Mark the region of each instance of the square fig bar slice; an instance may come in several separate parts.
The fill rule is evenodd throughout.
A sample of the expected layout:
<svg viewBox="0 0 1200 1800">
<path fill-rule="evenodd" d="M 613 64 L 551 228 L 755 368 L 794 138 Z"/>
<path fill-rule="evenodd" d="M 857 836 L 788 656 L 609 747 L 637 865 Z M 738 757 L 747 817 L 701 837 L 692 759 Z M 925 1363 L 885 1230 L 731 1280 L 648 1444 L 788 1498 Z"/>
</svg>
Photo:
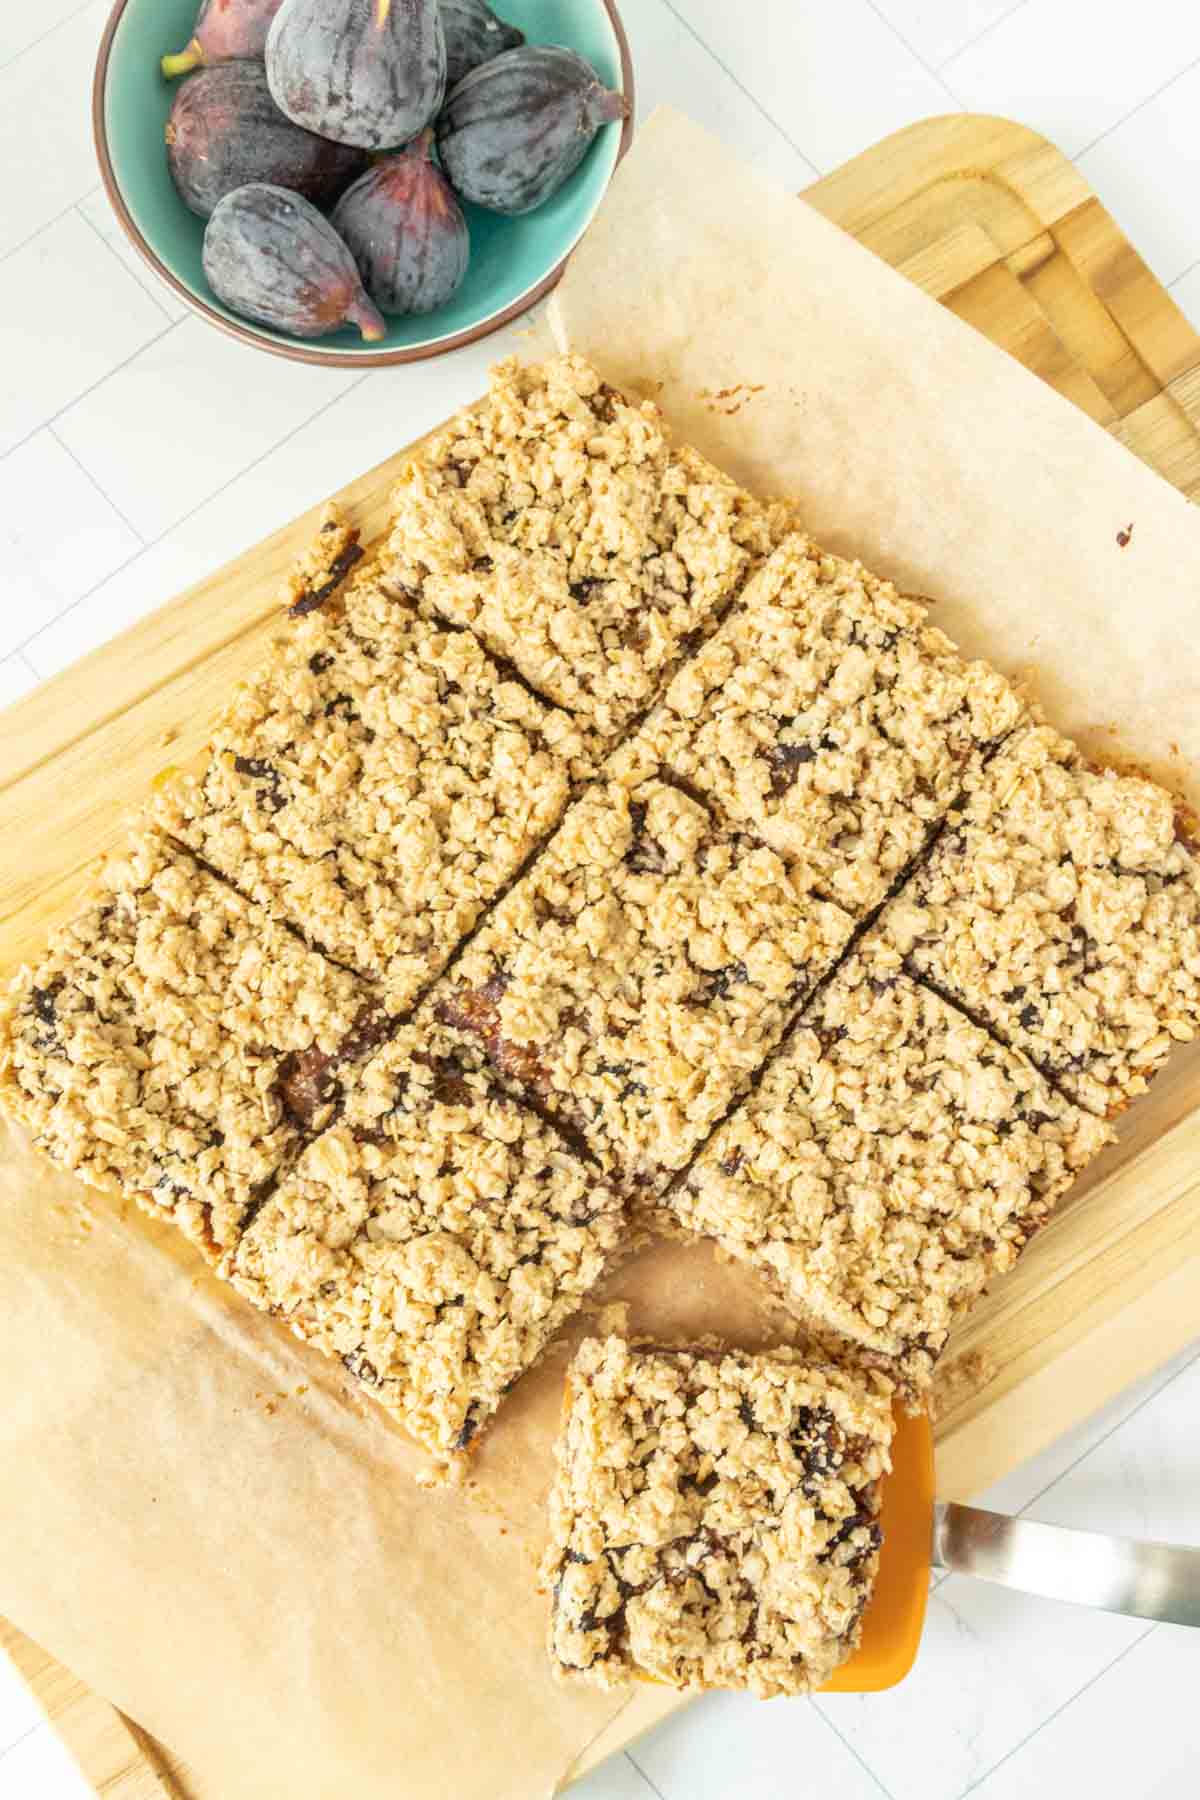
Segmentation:
<svg viewBox="0 0 1200 1800">
<path fill-rule="evenodd" d="M 675 677 L 651 722 L 663 759 L 786 858 L 805 863 L 819 889 L 861 918 L 882 902 L 890 886 L 927 842 L 959 791 L 966 767 L 988 753 L 1022 718 L 1022 703 L 1006 679 L 983 663 L 967 661 L 927 619 L 924 608 L 898 594 L 892 584 L 793 536 L 756 575 L 717 633 Z"/>
<path fill-rule="evenodd" d="M 1048 727 L 1035 726 L 1014 735 L 990 765 L 974 773 L 931 858 L 884 914 L 881 922 L 915 971 L 971 1011 L 1001 1038 L 1020 1049 L 1069 1096 L 1102 1115 L 1115 1115 L 1144 1090 L 1175 1044 L 1193 1039 L 1200 1024 L 1200 862 L 1181 834 L 1173 796 L 1150 781 L 1088 766 L 1075 746 Z"/>
<path fill-rule="evenodd" d="M 470 632 L 446 629 L 394 605 L 387 640 L 363 640 L 342 620 L 314 612 L 291 623 L 275 654 L 243 685 L 218 725 L 204 772 L 170 781 L 155 798 L 158 822 L 230 881 L 321 950 L 378 983 L 389 1011 L 402 1013 L 440 970 L 480 913 L 564 812 L 581 733 L 567 715 L 547 707 L 496 667 Z"/>
<path fill-rule="evenodd" d="M 622 778 L 599 783 L 572 807 L 546 851 L 501 904 L 433 995 L 443 1021 L 481 1041 L 505 1077 L 580 1135 L 592 1154 L 627 1187 L 655 1190 L 683 1165 L 777 1043 L 790 1014 L 846 947 L 854 921 L 838 906 L 817 898 L 774 851 L 723 824 L 705 804 L 675 785 L 669 771 L 641 769 L 638 751 L 622 752 Z"/>
<path fill-rule="evenodd" d="M 382 565 L 383 585 L 409 597 L 424 611 L 470 627 L 549 700 L 572 711 L 607 739 L 648 704 L 676 659 L 715 622 L 759 559 L 770 552 L 790 523 L 786 508 L 759 503 L 688 447 L 672 445 L 656 406 L 615 392 L 584 360 L 574 354 L 527 368 L 510 359 L 493 369 L 489 398 L 436 433 L 402 475 L 393 495 L 393 529 Z M 376 595 L 351 595 L 350 613 L 363 633 L 383 628 L 387 616 Z"/>
<path fill-rule="evenodd" d="M 549 1509 L 549 1545 L 541 1572 L 552 1593 L 548 1648 L 557 1675 L 610 1688 L 638 1676 L 683 1689 L 740 1688 L 768 1696 L 805 1693 L 822 1686 L 856 1647 L 878 1567 L 880 1479 L 889 1467 L 893 1425 L 888 1382 L 868 1372 L 861 1379 L 783 1349 L 769 1354 L 636 1347 L 613 1337 L 585 1340 L 571 1365 Z"/>
<path fill-rule="evenodd" d="M 896 952 L 880 943 L 852 957 L 814 1000 L 751 1098 L 713 1137 L 667 1204 L 675 1221 L 755 1267 L 801 1316 L 847 1337 L 881 1362 L 910 1394 L 922 1392 L 953 1323 L 973 1304 L 993 1277 L 1006 1270 L 1111 1133 L 1108 1125 L 1061 1097 L 1022 1055 L 1005 1049 L 957 1009 L 903 974 Z"/>
<path fill-rule="evenodd" d="M 481 1052 L 452 1042 L 439 1028 L 411 1024 L 367 1065 L 337 1124 L 311 1145 L 259 1214 L 222 1270 L 253 1303 L 280 1316 L 298 1336 L 341 1360 L 365 1390 L 437 1457 L 446 1460 L 463 1451 L 596 1282 L 620 1237 L 621 1202 L 549 1127 L 498 1088 Z"/>
<path fill-rule="evenodd" d="M 23 969 L 12 985 L 0 1033 L 0 1100 L 52 1160 L 96 1187 L 126 1191 L 152 1213 L 166 1214 L 213 1258 L 234 1243 L 256 1198 L 311 1130 L 326 1123 L 340 1091 L 339 1069 L 369 1048 L 381 1018 L 369 988 L 313 951 L 158 833 L 143 832 L 105 870 L 100 889 L 75 919 L 54 934 L 37 970 Z"/>
</svg>

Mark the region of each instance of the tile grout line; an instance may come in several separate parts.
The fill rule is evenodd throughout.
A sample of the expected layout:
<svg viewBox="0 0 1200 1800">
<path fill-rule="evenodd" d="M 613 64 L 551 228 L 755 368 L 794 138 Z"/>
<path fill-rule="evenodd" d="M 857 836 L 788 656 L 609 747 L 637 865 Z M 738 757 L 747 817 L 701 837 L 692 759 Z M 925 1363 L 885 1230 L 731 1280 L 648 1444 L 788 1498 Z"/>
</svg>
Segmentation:
<svg viewBox="0 0 1200 1800">
<path fill-rule="evenodd" d="M 1016 0 L 999 17 L 993 20 L 979 32 L 962 44 L 938 65 L 938 72 L 942 73 L 953 62 L 974 48 L 1029 3 L 1029 0 Z"/>
<path fill-rule="evenodd" d="M 359 377 L 246 465 L 235 473 L 187 512 L 171 522 L 153 539 L 143 539 L 139 549 L 66 607 L 55 619 L 46 623 L 15 647 L 22 654 L 39 639 L 93 597 L 110 581 L 130 567 L 145 552 L 160 546 L 177 530 L 255 469 L 345 397 L 356 390 L 372 371 L 365 371 Z"/>
<path fill-rule="evenodd" d="M 892 1794 L 855 1746 L 833 1722 L 825 1711 L 819 1704 L 819 1696 L 814 1695 L 809 1697 L 809 1703 L 816 1714 L 873 1783 L 886 1800 L 893 1800 Z"/>
<path fill-rule="evenodd" d="M 0 64 L 0 75 L 18 63 L 24 57 L 57 33 L 63 30 L 88 9 L 93 0 L 81 0 L 80 4 L 33 40 L 23 46 Z"/>
<path fill-rule="evenodd" d="M 1077 164 L 1088 154 L 1115 131 L 1126 124 L 1190 73 L 1200 67 L 1200 55 L 1175 73 L 1081 148 L 1071 153 L 1069 160 Z"/>
<path fill-rule="evenodd" d="M 48 621 L 17 646 L 14 654 L 20 655 L 37 674 L 39 681 L 52 679 L 40 670 L 29 654 L 30 649 L 36 645 L 38 639 L 58 625 L 103 589 L 107 583 L 126 571 L 162 539 L 149 542 L 141 541 L 139 547 L 83 593 L 70 602 L 52 620 Z M 80 659 L 74 656 L 72 663 Z"/>
<path fill-rule="evenodd" d="M 663 6 L 749 101 L 755 109 L 806 164 L 815 178 L 819 178 L 827 172 L 810 157 L 778 122 L 757 97 L 728 66 L 692 23 L 678 9 L 677 0 L 660 0 Z"/>
<path fill-rule="evenodd" d="M 632 1751 L 627 1749 L 621 1753 L 625 1760 L 629 1762 L 636 1772 L 646 1784 L 652 1794 L 656 1796 L 656 1800 L 666 1800 L 666 1797 L 658 1786 L 649 1776 L 637 1760 Z"/>
<path fill-rule="evenodd" d="M 1196 1345 L 1186 1363 L 1149 1393 L 1127 1414 L 1100 1436 L 1058 1474 L 1019 1508 L 1013 1517 L 1023 1517 L 1028 1510 L 1075 1470 L 1119 1431 L 1136 1418 L 1145 1407 L 1165 1393 L 1200 1360 L 1200 1345 Z"/>
<path fill-rule="evenodd" d="M 876 0 L 866 0 L 866 4 L 869 9 L 913 59 L 944 91 L 958 109 L 962 110 L 961 103 L 951 89 L 939 70 L 929 63 L 926 59 L 913 45 L 888 14 L 882 11 Z"/>
<path fill-rule="evenodd" d="M 5 1745 L 0 1751 L 0 1766 L 9 1753 L 41 1729 L 50 1725 L 47 1716 L 38 1719 L 24 1729 L 20 1734 Z"/>
<path fill-rule="evenodd" d="M 1198 258 L 1166 284 L 1167 290 L 1170 291 L 1189 275 L 1193 273 L 1200 265 L 1200 258 Z"/>
<path fill-rule="evenodd" d="M 1101 1669 L 1092 1676 L 1075 1692 L 1043 1718 L 1031 1731 L 963 1790 L 959 1800 L 964 1800 L 1008 1762 L 1029 1746 L 1034 1739 L 1137 1648 L 1158 1628 L 1157 1623 L 1152 1623 Z"/>
<path fill-rule="evenodd" d="M 0 266 L 33 244 L 39 237 L 53 228 L 98 190 L 100 184 L 94 182 L 89 188 L 78 194 L 56 214 L 39 225 L 24 238 L 0 253 Z"/>
<path fill-rule="evenodd" d="M 105 501 L 120 520 L 137 539 L 140 548 L 146 548 L 146 541 L 143 535 L 115 502 L 101 486 L 95 476 L 63 439 L 52 423 L 45 428 L 48 434 L 77 468 L 99 496 Z"/>
<path fill-rule="evenodd" d="M 56 424 L 79 403 L 87 398 L 107 381 L 125 369 L 144 352 L 158 343 L 185 321 L 177 320 L 169 323 L 140 345 L 119 363 L 72 397 L 47 418 L 40 421 L 21 438 L 0 453 L 0 469 L 8 458 L 24 447 L 43 430 Z"/>
<path fill-rule="evenodd" d="M 81 220 L 126 274 L 132 278 L 166 320 L 175 322 L 149 287 L 141 278 L 140 273 L 125 262 L 114 245 L 100 230 L 82 209 L 84 201 L 92 196 L 90 194 L 75 204 L 75 210 Z"/>
</svg>

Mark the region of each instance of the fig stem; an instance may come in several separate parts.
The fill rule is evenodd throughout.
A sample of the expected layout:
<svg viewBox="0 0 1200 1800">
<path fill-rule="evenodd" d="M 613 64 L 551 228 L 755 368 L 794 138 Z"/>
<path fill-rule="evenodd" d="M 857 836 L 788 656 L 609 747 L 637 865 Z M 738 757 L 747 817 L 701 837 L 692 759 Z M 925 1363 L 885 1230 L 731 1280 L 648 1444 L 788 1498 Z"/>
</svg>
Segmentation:
<svg viewBox="0 0 1200 1800">
<path fill-rule="evenodd" d="M 381 341 L 387 335 L 387 325 L 381 314 L 366 295 L 355 301 L 347 310 L 346 319 L 358 326 L 364 340 L 370 342 Z"/>
<path fill-rule="evenodd" d="M 163 76 L 170 80 L 187 73 L 202 64 L 204 57 L 202 47 L 194 37 L 181 53 L 163 55 L 161 62 Z"/>
<path fill-rule="evenodd" d="M 625 119 L 628 115 L 628 104 L 623 94 L 614 91 L 601 88 L 595 99 L 591 110 L 593 117 L 599 121 L 612 122 Z"/>
</svg>

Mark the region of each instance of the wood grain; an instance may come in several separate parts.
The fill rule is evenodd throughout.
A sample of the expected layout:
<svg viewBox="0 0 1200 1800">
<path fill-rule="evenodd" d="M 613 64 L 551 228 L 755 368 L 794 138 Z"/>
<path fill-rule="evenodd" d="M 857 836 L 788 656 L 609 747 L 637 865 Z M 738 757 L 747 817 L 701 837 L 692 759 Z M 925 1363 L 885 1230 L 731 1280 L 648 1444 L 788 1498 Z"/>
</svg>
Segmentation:
<svg viewBox="0 0 1200 1800">
<path fill-rule="evenodd" d="M 808 190 L 805 199 L 1049 382 L 1190 497 L 1200 496 L 1200 340 L 1071 164 L 1039 136 L 1004 120 L 958 115 L 917 125 L 892 137 Z M 1083 1418 L 1192 1339 L 1200 1312 L 1200 1053 L 1182 1056 L 1129 1118 L 1117 1148 L 956 1338 L 938 1431 L 939 1490 L 948 1498 L 974 1492 Z M 32 954 L 75 902 L 88 864 L 117 841 L 124 812 L 163 765 L 187 760 L 201 748 L 211 716 L 272 633 L 278 581 L 313 523 L 309 513 L 0 715 L 0 817 L 6 841 L 22 847 L 0 870 L 0 967 Z M 99 1793 L 128 1800 L 175 1795 L 190 1800 L 226 1800 L 8 1626 L 0 1635 Z M 588 1751 L 576 1773 L 592 1767 L 678 1706 L 676 1696 L 645 1688 Z M 340 494 L 370 539 L 383 523 L 387 493 L 404 450 Z"/>
<path fill-rule="evenodd" d="M 105 1800 L 190 1800 L 186 1789 L 176 1781 L 160 1749 L 121 1713 L 94 1694 L 12 1625 L 0 1619 L 0 1647 L 8 1655 L 34 1691 L 55 1730 L 96 1791 Z"/>
</svg>

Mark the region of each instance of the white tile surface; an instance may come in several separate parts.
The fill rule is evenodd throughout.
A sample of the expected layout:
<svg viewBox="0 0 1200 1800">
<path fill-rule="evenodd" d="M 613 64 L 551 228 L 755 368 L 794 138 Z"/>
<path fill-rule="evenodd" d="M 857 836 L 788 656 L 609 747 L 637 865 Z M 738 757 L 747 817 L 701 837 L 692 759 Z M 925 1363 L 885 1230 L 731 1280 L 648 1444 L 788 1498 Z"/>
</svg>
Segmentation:
<svg viewBox="0 0 1200 1800">
<path fill-rule="evenodd" d="M 814 1703 L 854 1746 L 894 1800 L 955 1800 L 1129 1647 L 1146 1628 L 1144 1624 L 1015 1594 L 989 1584 L 951 1575 L 931 1595 L 922 1645 L 914 1670 L 898 1688 L 877 1695 L 828 1695 Z"/>
<path fill-rule="evenodd" d="M 1020 1751 L 996 1770 L 973 1792 L 973 1800 L 1039 1800 L 1039 1796 L 1100 1795 L 1142 1800 L 1185 1800 L 1197 1791 L 1197 1772 L 1200 1767 L 1200 1725 L 1195 1700 L 1200 1688 L 1200 1631 L 1159 1625 Z"/>
<path fill-rule="evenodd" d="M 168 328 L 166 316 L 73 208 L 0 263 L 0 453 L 12 447 Z"/>
<path fill-rule="evenodd" d="M 20 1740 L 44 1722 L 44 1714 L 21 1676 L 6 1654 L 0 1652 L 0 1792 L 4 1792 L 3 1751 Z"/>
<path fill-rule="evenodd" d="M 601 1769 L 571 1785 L 567 1791 L 571 1800 L 654 1800 L 656 1791 L 627 1754 L 609 1759 Z"/>
<path fill-rule="evenodd" d="M 979 1505 L 999 1511 L 1015 1513 L 1028 1510 L 1033 1517 L 1046 1517 L 1039 1499 L 1067 1477 L 1070 1471 L 1097 1447 L 1116 1435 L 1125 1442 L 1121 1427 L 1160 1393 L 1170 1416 L 1178 1416 L 1179 1396 L 1190 1391 L 1179 1384 L 1184 1371 L 1192 1370 L 1200 1353 L 1200 1344 L 1191 1346 L 1145 1379 L 1133 1385 L 1104 1408 L 976 1497 Z M 1200 1496 L 1196 1508 L 1200 1515 Z"/>
<path fill-rule="evenodd" d="M 12 704 L 36 686 L 40 672 L 21 655 L 12 655 L 0 661 L 0 710 Z M 4 1742 L 2 1722 L 0 1722 L 0 1744 Z"/>
<path fill-rule="evenodd" d="M 4 466 L 5 511 L 0 518 L 0 553 L 5 571 L 6 603 L 0 615 L 0 655 L 21 643 L 141 549 L 141 541 L 49 430 L 42 430 L 14 451 Z"/>
<path fill-rule="evenodd" d="M 1200 57 L 1200 9 L 1171 0 L 1142 0 L 1134 7 L 1118 0 L 1031 0 L 955 58 L 941 72 L 960 104 L 972 110 L 1009 116 L 1041 131 L 1069 155 L 1077 155 Z"/>
<path fill-rule="evenodd" d="M 743 154 L 772 178 L 797 191 L 813 181 L 820 171 L 798 145 L 794 120 L 769 116 L 754 96 L 730 73 L 697 31 L 692 0 L 641 0 L 623 15 L 630 41 L 636 75 L 638 115 L 644 120 L 659 104 L 670 104 L 691 114 L 700 124 L 729 143 L 739 144 Z"/>
<path fill-rule="evenodd" d="M 1197 63 L 1115 128 L 1078 159 L 1081 170 L 1160 280 L 1169 285 L 1200 258 L 1200 211 L 1187 182 L 1165 183 L 1153 179 L 1152 172 L 1167 166 L 1186 170 L 1200 189 L 1200 67 Z"/>
<path fill-rule="evenodd" d="M 359 379 L 353 371 L 302 365 L 261 353 L 218 332 L 196 317 L 174 326 L 59 418 L 58 434 L 84 465 L 102 472 L 102 488 L 145 539 L 152 540 L 272 449 L 277 443 Z"/>
<path fill-rule="evenodd" d="M 771 118 L 821 171 L 829 170 L 883 136 L 919 118 L 954 110 L 955 102 L 940 81 L 921 64 L 867 0 L 839 0 L 835 3 L 797 4 L 795 0 L 759 0 L 753 5 L 731 5 L 728 0 L 669 0 L 717 53 L 722 63 L 757 99 Z"/>
<path fill-rule="evenodd" d="M 82 9 L 88 0 L 38 0 L 38 4 L 20 3 L 16 0 L 8 0 L 0 10 L 0 68 Z"/>
<path fill-rule="evenodd" d="M 1200 331 L 1200 263 L 1197 264 L 1171 284 L 1171 293 L 1174 300 L 1196 328 Z"/>
<path fill-rule="evenodd" d="M 0 1756 L 0 1793 L 8 1800 L 94 1800 L 94 1791 L 49 1725 L 43 1724 Z"/>
<path fill-rule="evenodd" d="M 884 15 L 920 58 L 935 70 L 993 28 L 1020 4 L 1027 4 L 1029 0 L 874 0 L 878 11 Z"/>
<path fill-rule="evenodd" d="M 109 203 L 103 187 L 99 185 L 76 205 L 78 213 L 108 246 L 163 313 L 165 318 L 173 321 L 187 317 L 190 310 L 166 283 L 161 280 L 131 245 Z"/>
<path fill-rule="evenodd" d="M 108 0 L 95 0 L 74 14 L 0 68 L 0 169 L 3 173 L 3 200 L 0 204 L 0 257 L 39 231 L 95 185 L 96 177 L 91 134 L 90 91 L 95 52 L 109 8 Z M 3 10 L 41 18 L 38 0 L 3 0 Z M 6 271 L 0 274 L 0 292 L 8 277 Z"/>
<path fill-rule="evenodd" d="M 0 706 L 11 701 L 478 393 L 488 361 L 520 342 L 519 329 L 452 357 L 364 376 L 306 369 L 242 349 L 195 321 L 138 261 L 113 224 L 93 167 L 87 102 L 93 55 L 109 0 L 0 0 L 0 633 Z M 965 104 L 1019 117 L 1082 155 L 1084 170 L 1183 307 L 1200 327 L 1200 75 L 1200 12 L 1175 0 L 1091 0 L 648 0 L 624 0 L 644 113 L 662 98 L 680 106 L 791 188 L 912 119 Z M 760 1706 L 737 1696 L 711 1699 L 681 1715 L 573 1791 L 580 1800 L 964 1800 L 1060 1800 L 1194 1800 L 1200 1789 L 1200 1635 L 1098 1617 L 949 1577 L 938 1585 L 917 1673 L 895 1694 Z M 993 1488 L 985 1503 L 1066 1524 L 1200 1541 L 1200 1343 Z M 13 1672 L 0 1660 L 0 1800 L 78 1800 L 86 1788 Z"/>
<path fill-rule="evenodd" d="M 734 1796 L 753 1796 L 755 1800 L 796 1800 L 798 1794 L 826 1800 L 880 1800 L 882 1785 L 809 1700 L 773 1700 L 768 1706 L 742 1695 L 716 1694 L 707 1696 L 633 1746 L 632 1758 L 661 1795 L 699 1800 L 733 1800 Z M 798 1771 L 808 1774 L 798 1782 Z"/>
<path fill-rule="evenodd" d="M 1183 1544 L 1200 1542 L 1200 1430 L 1181 1430 L 1181 1421 L 1200 1422 L 1200 1359 L 1195 1358 L 1132 1415 L 1122 1427 L 1109 1435 L 1026 1508 L 1030 1516 L 1051 1523 L 1095 1531 Z"/>
</svg>

